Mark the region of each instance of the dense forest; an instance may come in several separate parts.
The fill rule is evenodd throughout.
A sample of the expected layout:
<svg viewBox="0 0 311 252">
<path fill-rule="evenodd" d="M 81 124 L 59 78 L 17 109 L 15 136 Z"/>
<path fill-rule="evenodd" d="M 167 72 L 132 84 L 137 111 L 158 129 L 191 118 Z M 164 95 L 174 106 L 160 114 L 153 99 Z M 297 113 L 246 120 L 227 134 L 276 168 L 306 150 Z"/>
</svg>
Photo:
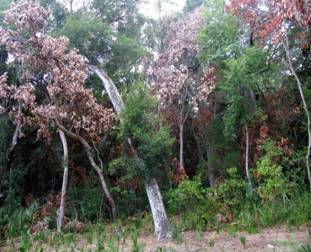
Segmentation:
<svg viewBox="0 0 311 252">
<path fill-rule="evenodd" d="M 286 227 L 286 232 L 300 230 L 309 236 L 302 241 L 295 232 L 292 250 L 275 250 L 278 245 L 271 245 L 274 251 L 311 251 L 311 169 L 310 165 L 311 139 L 311 2 L 306 0 L 187 0 L 182 11 L 168 15 L 163 7 L 171 1 L 156 1 L 156 18 L 152 18 L 141 11 L 141 0 L 91 0 L 81 3 L 75 0 L 38 0 L 34 1 L 0 0 L 0 250 L 11 251 L 145 251 L 175 251 L 243 251 L 250 244 L 248 236 L 239 232 L 259 233 L 263 230 Z M 238 236 L 239 244 L 217 250 L 217 238 L 203 237 L 223 232 Z M 192 234 L 197 242 L 205 242 L 202 249 L 174 247 L 184 242 L 185 237 Z M 153 237 L 156 246 L 148 250 L 148 245 L 140 244 L 142 237 Z M 271 251 L 264 247 L 260 250 L 250 249 L 246 251 Z M 173 242 L 173 247 L 167 247 L 165 242 Z"/>
</svg>

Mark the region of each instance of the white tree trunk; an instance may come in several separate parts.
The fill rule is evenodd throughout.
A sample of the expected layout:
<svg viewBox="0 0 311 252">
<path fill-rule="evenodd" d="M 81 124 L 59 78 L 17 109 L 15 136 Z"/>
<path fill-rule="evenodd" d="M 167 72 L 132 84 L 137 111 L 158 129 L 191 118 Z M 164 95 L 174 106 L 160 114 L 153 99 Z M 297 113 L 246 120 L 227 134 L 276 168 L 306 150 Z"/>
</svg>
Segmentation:
<svg viewBox="0 0 311 252">
<path fill-rule="evenodd" d="M 285 40 L 285 44 L 283 40 L 283 46 L 285 50 L 288 62 L 289 67 L 296 80 L 300 95 L 301 101 L 302 99 L 303 106 L 307 120 L 308 140 L 307 152 L 305 158 L 307 172 L 308 176 L 309 186 L 310 192 L 311 190 L 311 177 L 310 162 L 309 157 L 310 159 L 311 143 L 311 127 L 310 114 L 308 108 L 303 91 L 302 84 L 293 66 L 290 54 L 289 48 L 289 44 L 287 35 L 286 33 Z"/>
<path fill-rule="evenodd" d="M 62 186 L 61 195 L 61 200 L 59 209 L 57 211 L 57 221 L 56 219 L 57 227 L 57 232 L 60 232 L 64 223 L 65 210 L 66 200 L 67 189 L 68 179 L 68 161 L 69 163 L 68 156 L 68 146 L 65 134 L 64 133 L 62 130 L 59 130 L 59 134 L 62 142 L 63 148 L 63 167 L 64 169 Z"/>
<path fill-rule="evenodd" d="M 155 229 L 155 234 L 158 239 L 164 239 L 170 237 L 169 226 L 169 222 L 166 213 L 162 197 L 157 182 L 154 178 L 152 178 L 145 182 L 145 188 L 148 198 L 150 207 L 152 212 Z M 100 78 L 105 89 L 118 115 L 120 115 L 120 113 L 124 107 L 124 103 L 119 92 L 113 82 L 103 70 L 96 66 L 90 66 L 90 70 L 96 74 Z M 135 157 L 138 163 L 146 168 L 145 162 L 138 156 L 134 149 Z M 131 139 L 128 139 L 129 145 L 132 146 Z"/>
<path fill-rule="evenodd" d="M 21 135 L 22 124 L 21 119 L 21 104 L 19 104 L 18 109 L 18 118 L 16 126 L 12 139 L 10 146 L 7 153 L 7 161 L 9 162 L 14 149 L 17 144 L 18 139 Z"/>
<path fill-rule="evenodd" d="M 246 126 L 245 131 L 246 140 L 245 143 L 245 170 L 248 182 L 249 188 L 252 192 L 252 184 L 250 175 L 249 170 L 249 133 L 248 126 Z"/>
<path fill-rule="evenodd" d="M 179 126 L 179 148 L 180 146 L 179 151 L 179 169 L 180 171 L 184 171 L 185 170 L 184 163 L 184 140 L 183 136 L 184 132 L 184 126 L 182 122 L 181 122 Z"/>
<path fill-rule="evenodd" d="M 111 208 L 112 218 L 115 223 L 116 223 L 117 219 L 116 208 L 115 202 L 109 190 L 103 174 L 101 169 L 100 168 L 96 163 L 93 156 L 91 147 L 85 139 L 79 135 L 76 134 L 67 129 L 62 125 L 56 122 L 58 128 L 64 132 L 65 134 L 74 139 L 79 141 L 83 146 L 85 150 L 90 163 L 92 167 L 96 172 L 100 180 L 101 185 L 103 192 L 106 197 Z"/>
<path fill-rule="evenodd" d="M 153 178 L 145 183 L 145 189 L 147 194 L 151 209 L 154 223 L 155 233 L 156 236 L 158 240 L 165 239 L 169 238 L 170 236 L 169 224 L 162 198 L 157 181 Z"/>
</svg>

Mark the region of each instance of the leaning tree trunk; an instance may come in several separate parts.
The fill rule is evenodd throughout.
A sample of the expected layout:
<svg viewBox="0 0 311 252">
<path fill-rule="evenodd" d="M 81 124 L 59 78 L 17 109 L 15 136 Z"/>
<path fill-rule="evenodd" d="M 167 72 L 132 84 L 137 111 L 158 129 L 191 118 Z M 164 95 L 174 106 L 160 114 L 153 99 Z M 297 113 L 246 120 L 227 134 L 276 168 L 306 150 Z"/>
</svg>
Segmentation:
<svg viewBox="0 0 311 252">
<path fill-rule="evenodd" d="M 248 126 L 246 126 L 245 131 L 246 140 L 245 143 L 245 170 L 248 182 L 248 185 L 251 192 L 252 192 L 252 184 L 250 175 L 249 170 L 249 133 Z"/>
<path fill-rule="evenodd" d="M 307 173 L 308 174 L 309 188 L 311 192 L 311 179 L 310 160 L 309 162 L 311 147 L 311 125 L 310 114 L 308 108 L 303 91 L 302 84 L 293 66 L 291 59 L 289 48 L 289 44 L 287 35 L 286 33 L 285 40 L 285 44 L 283 40 L 283 46 L 286 53 L 286 57 L 287 57 L 289 67 L 296 80 L 300 95 L 301 101 L 302 99 L 303 106 L 307 120 L 308 140 L 308 142 L 307 153 L 305 157 Z"/>
<path fill-rule="evenodd" d="M 100 168 L 96 163 L 93 156 L 91 147 L 84 138 L 68 130 L 62 125 L 58 123 L 56 123 L 58 128 L 64 132 L 65 134 L 74 139 L 79 141 L 83 146 L 85 150 L 90 163 L 93 168 L 96 172 L 100 180 L 101 186 L 111 208 L 112 218 L 115 223 L 116 223 L 117 219 L 116 208 L 115 202 L 111 194 L 110 193 L 106 182 L 101 169 Z"/>
<path fill-rule="evenodd" d="M 145 182 L 145 188 L 150 206 L 152 212 L 155 229 L 155 234 L 158 240 L 163 239 L 170 237 L 169 224 L 164 205 L 161 193 L 157 182 L 155 178 L 151 178 Z M 123 108 L 124 108 L 124 104 L 119 92 L 113 82 L 108 76 L 105 71 L 96 66 L 90 66 L 91 71 L 95 73 L 101 80 L 104 87 L 118 115 L 119 115 Z M 146 169 L 145 161 L 138 156 L 133 147 L 135 158 L 138 164 L 142 166 L 142 169 Z M 128 139 L 129 146 L 132 146 L 131 139 Z"/>
<path fill-rule="evenodd" d="M 169 228 L 169 224 L 162 198 L 157 181 L 153 178 L 145 182 L 145 189 L 147 194 L 151 209 L 153 217 L 155 230 L 155 234 L 158 240 L 168 238 L 170 232 Z"/>
<path fill-rule="evenodd" d="M 59 130 L 59 134 L 62 142 L 63 150 L 63 167 L 64 169 L 62 186 L 61 195 L 61 199 L 60 206 L 57 212 L 57 221 L 56 219 L 57 227 L 57 231 L 60 232 L 62 228 L 64 221 L 65 212 L 66 196 L 67 192 L 68 176 L 68 162 L 69 164 L 68 155 L 68 146 L 65 134 L 64 133 L 62 130 Z"/>
</svg>

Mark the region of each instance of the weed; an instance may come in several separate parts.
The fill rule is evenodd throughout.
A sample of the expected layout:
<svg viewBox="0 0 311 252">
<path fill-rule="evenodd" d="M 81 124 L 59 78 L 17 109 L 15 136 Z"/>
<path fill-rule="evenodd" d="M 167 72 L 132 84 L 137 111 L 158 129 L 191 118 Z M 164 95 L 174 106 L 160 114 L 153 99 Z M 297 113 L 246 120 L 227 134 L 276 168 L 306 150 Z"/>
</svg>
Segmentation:
<svg viewBox="0 0 311 252">
<path fill-rule="evenodd" d="M 240 239 L 241 245 L 242 243 L 244 250 L 246 247 L 246 238 L 243 236 L 241 236 Z"/>
<path fill-rule="evenodd" d="M 303 245 L 296 251 L 299 252 L 311 252 L 311 246 L 309 245 Z"/>
<path fill-rule="evenodd" d="M 176 224 L 173 224 L 172 227 L 172 239 L 177 243 L 181 243 L 182 241 L 182 235 L 180 227 Z"/>
<path fill-rule="evenodd" d="M 138 229 L 137 230 L 136 226 L 132 232 L 131 237 L 132 243 L 132 247 L 131 251 L 134 252 L 139 252 L 138 238 L 139 234 Z"/>
</svg>

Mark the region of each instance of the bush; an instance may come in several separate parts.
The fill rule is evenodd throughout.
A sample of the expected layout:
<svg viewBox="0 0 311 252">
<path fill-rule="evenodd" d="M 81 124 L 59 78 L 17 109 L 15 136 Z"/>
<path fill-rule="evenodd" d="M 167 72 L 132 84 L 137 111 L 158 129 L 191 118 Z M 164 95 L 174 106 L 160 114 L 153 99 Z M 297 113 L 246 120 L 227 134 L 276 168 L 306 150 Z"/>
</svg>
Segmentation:
<svg viewBox="0 0 311 252">
<path fill-rule="evenodd" d="M 231 209 L 240 209 L 243 205 L 245 198 L 246 190 L 246 184 L 244 180 L 238 175 L 237 168 L 231 168 L 229 169 L 228 170 L 228 179 L 226 179 L 222 184 L 221 183 L 217 189 L 218 194 L 222 203 L 227 206 Z"/>
<path fill-rule="evenodd" d="M 277 147 L 273 141 L 269 140 L 261 147 L 264 153 L 264 155 L 257 161 L 255 173 L 259 185 L 257 190 L 260 197 L 262 199 L 265 201 L 275 201 L 285 195 L 287 191 L 286 185 L 286 181 L 285 176 L 282 171 L 282 167 L 277 162 L 282 154 L 282 150 Z"/>
<path fill-rule="evenodd" d="M 216 214 L 220 207 L 220 205 L 215 193 L 211 190 L 204 188 L 201 182 L 200 177 L 196 177 L 192 180 L 186 180 L 181 183 L 178 187 L 169 191 L 166 196 L 168 205 L 169 212 L 172 214 L 177 214 L 181 215 L 182 219 L 182 228 L 187 229 L 193 229 L 193 228 L 202 230 L 210 226 L 212 227 L 216 220 Z"/>
</svg>

